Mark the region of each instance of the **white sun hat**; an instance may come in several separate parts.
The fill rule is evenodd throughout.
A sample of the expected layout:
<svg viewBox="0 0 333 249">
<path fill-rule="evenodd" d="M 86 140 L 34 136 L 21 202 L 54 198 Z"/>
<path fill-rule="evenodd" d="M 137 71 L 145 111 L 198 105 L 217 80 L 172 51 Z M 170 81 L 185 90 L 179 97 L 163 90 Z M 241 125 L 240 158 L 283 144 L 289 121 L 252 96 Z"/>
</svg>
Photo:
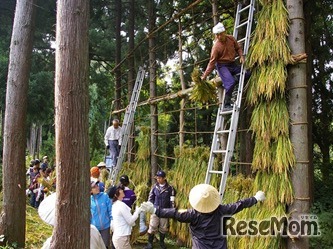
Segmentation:
<svg viewBox="0 0 333 249">
<path fill-rule="evenodd" d="M 208 213 L 212 212 L 217 209 L 217 208 L 221 203 L 220 197 L 218 192 L 217 189 L 212 186 L 208 184 L 199 184 L 192 188 L 189 195 L 189 201 L 192 207 L 196 210 L 201 213 Z"/>
<path fill-rule="evenodd" d="M 224 32 L 225 30 L 225 28 L 223 24 L 219 22 L 220 23 L 218 23 L 214 26 L 212 31 L 213 31 L 214 34 L 218 34 Z"/>
<path fill-rule="evenodd" d="M 101 162 L 96 166 L 99 167 L 106 167 L 107 165 L 106 166 L 105 162 Z"/>
<path fill-rule="evenodd" d="M 55 224 L 55 216 L 56 198 L 56 193 L 53 193 L 44 199 L 40 204 L 38 209 L 38 213 L 41 219 L 48 224 L 54 226 Z"/>
</svg>

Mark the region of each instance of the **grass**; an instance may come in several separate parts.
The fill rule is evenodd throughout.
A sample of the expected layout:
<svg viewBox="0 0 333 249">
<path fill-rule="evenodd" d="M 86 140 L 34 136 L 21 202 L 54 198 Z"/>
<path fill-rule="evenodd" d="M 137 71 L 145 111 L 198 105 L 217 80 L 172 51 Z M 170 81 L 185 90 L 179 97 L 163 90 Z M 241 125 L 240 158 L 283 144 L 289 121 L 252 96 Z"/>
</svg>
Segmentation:
<svg viewBox="0 0 333 249">
<path fill-rule="evenodd" d="M 46 239 L 52 235 L 53 226 L 47 225 L 47 224 L 41 220 L 38 214 L 36 209 L 31 207 L 32 206 L 27 205 L 26 216 L 26 248 L 33 249 L 40 249 Z"/>
</svg>

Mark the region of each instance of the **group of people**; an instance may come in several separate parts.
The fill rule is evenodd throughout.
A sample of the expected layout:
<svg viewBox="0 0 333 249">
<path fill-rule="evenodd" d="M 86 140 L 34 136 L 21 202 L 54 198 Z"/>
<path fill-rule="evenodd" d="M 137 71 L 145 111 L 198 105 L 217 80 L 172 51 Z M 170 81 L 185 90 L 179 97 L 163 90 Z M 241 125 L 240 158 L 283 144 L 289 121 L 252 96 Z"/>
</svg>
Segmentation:
<svg viewBox="0 0 333 249">
<path fill-rule="evenodd" d="M 142 212 L 151 214 L 150 219 L 148 233 L 148 243 L 144 249 L 152 249 L 154 245 L 155 234 L 159 233 L 159 248 L 166 249 L 165 238 L 168 231 L 170 217 L 180 222 L 189 223 L 192 236 L 193 249 L 227 249 L 226 239 L 222 232 L 222 217 L 226 216 L 230 216 L 244 209 L 253 206 L 259 201 L 265 200 L 265 196 L 262 191 L 258 191 L 254 197 L 244 199 L 232 204 L 222 205 L 219 193 L 213 186 L 206 184 L 200 184 L 194 187 L 190 192 L 189 199 L 192 209 L 181 211 L 176 210 L 175 199 L 176 191 L 167 181 L 165 172 L 161 170 L 156 173 L 156 182 L 151 189 L 149 195 L 148 200 L 140 205 L 137 205 L 133 214 L 131 211 L 136 200 L 135 192 L 128 188 L 129 183 L 129 179 L 127 175 L 121 175 L 119 185 L 112 187 L 105 192 L 100 192 L 99 181 L 91 181 L 91 224 L 98 229 L 105 244 L 106 248 L 127 249 L 131 249 L 130 237 L 132 232 L 132 228 Z M 110 232 L 112 231 L 112 243 L 110 242 L 111 238 Z"/>
<path fill-rule="evenodd" d="M 161 170 L 156 173 L 156 182 L 151 188 L 148 200 L 134 208 L 136 197 L 135 192 L 128 187 L 130 182 L 127 175 L 121 175 L 119 184 L 106 190 L 104 184 L 100 178 L 100 173 L 106 169 L 106 165 L 103 161 L 91 169 L 91 242 L 91 248 L 98 249 L 110 248 L 131 249 L 130 237 L 136 221 L 142 213 L 151 213 L 148 232 L 148 243 L 145 248 L 152 249 L 154 245 L 155 234 L 159 233 L 159 245 L 162 249 L 166 248 L 165 239 L 169 227 L 168 219 L 172 218 L 190 224 L 190 230 L 194 249 L 227 249 L 226 237 L 221 234 L 222 222 L 222 217 L 232 215 L 261 201 L 266 200 L 263 191 L 258 191 L 254 197 L 244 199 L 232 204 L 222 205 L 218 191 L 213 186 L 206 184 L 199 184 L 192 189 L 189 196 L 189 201 L 192 208 L 181 212 L 176 209 L 175 201 L 176 191 L 167 181 L 165 172 Z M 242 49 L 234 37 L 226 34 L 223 24 L 219 23 L 213 28 L 215 39 L 209 63 L 206 70 L 201 78 L 205 80 L 215 67 L 222 80 L 226 92 L 225 107 L 231 107 L 231 96 L 235 83 L 234 76 L 240 72 L 240 66 L 235 63 L 236 54 L 239 55 L 241 64 L 245 61 Z M 107 130 L 104 139 L 105 144 L 110 153 L 111 168 L 116 166 L 121 146 L 122 130 L 119 124 L 119 120 L 115 119 L 112 124 Z M 29 172 L 32 187 L 36 176 L 40 171 L 39 167 L 33 166 Z M 245 79 L 249 79 L 250 73 L 246 72 Z M 32 205 L 37 206 L 35 197 Z M 97 246 L 99 240 L 104 242 Z M 99 232 L 97 237 L 95 231 Z"/>
<path fill-rule="evenodd" d="M 91 224 L 98 229 L 105 244 L 106 248 L 126 249 L 131 248 L 130 239 L 132 228 L 140 215 L 145 209 L 140 206 L 136 206 L 134 213 L 132 215 L 131 211 L 134 207 L 136 200 L 135 192 L 129 188 L 130 181 L 128 175 L 121 175 L 119 184 L 110 188 L 103 193 L 104 184 L 99 179 L 97 170 L 103 170 L 103 168 L 93 167 L 91 169 Z M 166 208 L 175 208 L 175 190 L 167 181 L 165 172 L 161 170 L 156 173 L 156 183 L 149 193 L 148 201 L 157 207 Z M 160 218 L 153 213 L 151 216 L 148 232 L 148 244 L 146 248 L 153 248 L 154 235 L 159 232 L 160 248 L 166 248 L 165 243 L 165 237 L 168 230 L 168 219 Z M 110 229 L 113 233 L 111 244 L 111 234 Z M 98 165 L 105 165 L 103 162 Z M 146 228 L 142 233 L 147 232 Z"/>
<path fill-rule="evenodd" d="M 30 163 L 29 169 L 27 170 L 26 174 L 28 178 L 28 187 L 26 191 L 27 196 L 31 197 L 30 198 L 30 205 L 35 208 L 38 208 L 39 205 L 49 190 L 48 188 L 45 183 L 49 183 L 47 185 L 51 185 L 55 188 L 55 182 L 50 182 L 50 176 L 53 171 L 53 167 L 49 167 L 48 157 L 44 156 L 42 160 L 42 162 L 38 159 L 32 160 Z"/>
<path fill-rule="evenodd" d="M 97 227 L 101 234 L 106 245 L 110 245 L 110 228 L 113 232 L 112 240 L 114 248 L 120 248 L 124 249 L 131 248 L 130 241 L 130 235 L 135 221 L 139 216 L 139 212 L 148 212 L 152 213 L 149 224 L 148 235 L 148 243 L 145 249 L 152 249 L 156 233 L 159 233 L 159 238 L 160 248 L 166 248 L 164 240 L 168 229 L 168 218 L 174 218 L 181 222 L 191 223 L 190 224 L 193 241 L 193 248 L 226 248 L 225 238 L 221 237 L 220 230 L 221 217 L 224 215 L 231 215 L 238 212 L 244 208 L 249 207 L 260 201 L 265 199 L 263 192 L 258 192 L 256 196 L 236 203 L 231 205 L 221 205 L 219 194 L 216 189 L 209 185 L 199 185 L 192 190 L 190 196 L 190 203 L 194 209 L 179 213 L 175 208 L 175 189 L 166 181 L 166 175 L 164 171 L 158 171 L 156 175 L 156 183 L 152 188 L 149 195 L 148 201 L 136 208 L 132 215 L 131 210 L 135 201 L 135 193 L 127 187 L 129 182 L 127 175 L 121 176 L 119 186 L 113 188 L 108 191 L 109 199 L 102 190 L 100 181 L 91 181 L 91 193 L 92 223 Z M 205 71 L 201 77 L 204 81 L 215 67 L 222 81 L 225 92 L 225 100 L 224 107 L 228 109 L 232 108 L 232 93 L 236 84 L 235 76 L 240 73 L 242 67 L 235 62 L 237 54 L 239 57 L 240 63 L 243 64 L 245 60 L 241 46 L 233 36 L 227 35 L 223 23 L 219 23 L 212 28 L 216 38 L 212 49 L 209 63 Z M 121 146 L 122 131 L 119 124 L 119 120 L 115 119 L 112 124 L 107 130 L 104 138 L 105 144 L 110 153 L 111 167 L 116 166 Z M 101 212 L 97 212 L 101 206 L 105 206 L 104 213 L 104 219 L 101 218 Z M 245 80 L 249 80 L 250 72 L 245 72 Z M 101 220 L 105 220 L 105 224 L 101 224 Z"/>
</svg>

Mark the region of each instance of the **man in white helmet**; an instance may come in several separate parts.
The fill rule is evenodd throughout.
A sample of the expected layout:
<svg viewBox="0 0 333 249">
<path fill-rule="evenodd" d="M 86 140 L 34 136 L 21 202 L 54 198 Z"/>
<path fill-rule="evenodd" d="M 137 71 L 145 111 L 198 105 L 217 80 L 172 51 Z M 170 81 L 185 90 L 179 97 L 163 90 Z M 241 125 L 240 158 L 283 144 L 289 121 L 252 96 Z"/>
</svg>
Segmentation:
<svg viewBox="0 0 333 249">
<path fill-rule="evenodd" d="M 190 224 L 190 230 L 192 237 L 192 249 L 227 249 L 227 241 L 221 230 L 222 226 L 223 218 L 229 218 L 234 214 L 239 212 L 245 208 L 248 208 L 254 205 L 259 201 L 265 201 L 265 193 L 259 190 L 254 197 L 247 198 L 231 204 L 222 205 L 218 191 L 212 186 L 208 184 L 199 184 L 190 190 L 189 201 L 193 209 L 189 209 L 183 212 L 178 211 L 174 208 L 165 208 L 155 207 L 151 202 L 145 202 L 141 205 L 142 211 L 152 213 L 162 218 L 173 218 L 178 221 Z"/>
<path fill-rule="evenodd" d="M 231 108 L 231 98 L 233 90 L 235 85 L 235 81 L 234 76 L 240 73 L 241 69 L 241 66 L 235 63 L 235 59 L 238 53 L 240 63 L 244 64 L 245 60 L 242 49 L 235 38 L 231 35 L 226 34 L 225 26 L 221 23 L 217 23 L 213 28 L 213 32 L 216 38 L 213 46 L 211 50 L 210 60 L 208 64 L 206 69 L 201 78 L 205 80 L 210 73 L 216 68 L 217 72 L 221 79 L 226 92 L 225 101 L 225 108 Z M 250 72 L 246 72 L 245 79 L 248 79 L 250 75 Z"/>
</svg>

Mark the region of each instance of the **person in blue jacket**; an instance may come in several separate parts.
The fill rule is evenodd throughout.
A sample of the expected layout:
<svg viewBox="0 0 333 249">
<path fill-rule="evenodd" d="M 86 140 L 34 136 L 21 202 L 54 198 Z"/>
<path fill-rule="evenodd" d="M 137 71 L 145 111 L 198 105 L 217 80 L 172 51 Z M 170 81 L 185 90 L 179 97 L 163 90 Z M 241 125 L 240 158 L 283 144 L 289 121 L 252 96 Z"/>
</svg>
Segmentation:
<svg viewBox="0 0 333 249">
<path fill-rule="evenodd" d="M 100 192 L 100 187 L 99 189 L 98 181 L 92 181 L 91 184 L 91 224 L 95 226 L 99 231 L 105 244 L 106 248 L 110 248 L 110 238 L 111 240 L 110 231 L 110 226 L 112 218 L 112 203 L 109 197 L 106 193 L 102 192 Z"/>
<path fill-rule="evenodd" d="M 178 221 L 190 224 L 190 230 L 192 237 L 192 249 L 227 249 L 227 240 L 222 230 L 225 219 L 227 219 L 234 214 L 239 212 L 245 208 L 248 208 L 254 205 L 259 201 L 265 200 L 265 193 L 259 190 L 254 197 L 247 198 L 234 203 L 225 205 L 221 204 L 220 196 L 216 188 L 208 184 L 199 184 L 191 190 L 189 198 L 190 203 L 193 209 L 184 210 L 184 212 L 176 210 L 175 208 L 165 208 L 155 207 L 151 202 L 145 202 L 141 205 L 142 211 L 152 213 L 160 217 L 169 218 L 173 218 Z"/>
</svg>

